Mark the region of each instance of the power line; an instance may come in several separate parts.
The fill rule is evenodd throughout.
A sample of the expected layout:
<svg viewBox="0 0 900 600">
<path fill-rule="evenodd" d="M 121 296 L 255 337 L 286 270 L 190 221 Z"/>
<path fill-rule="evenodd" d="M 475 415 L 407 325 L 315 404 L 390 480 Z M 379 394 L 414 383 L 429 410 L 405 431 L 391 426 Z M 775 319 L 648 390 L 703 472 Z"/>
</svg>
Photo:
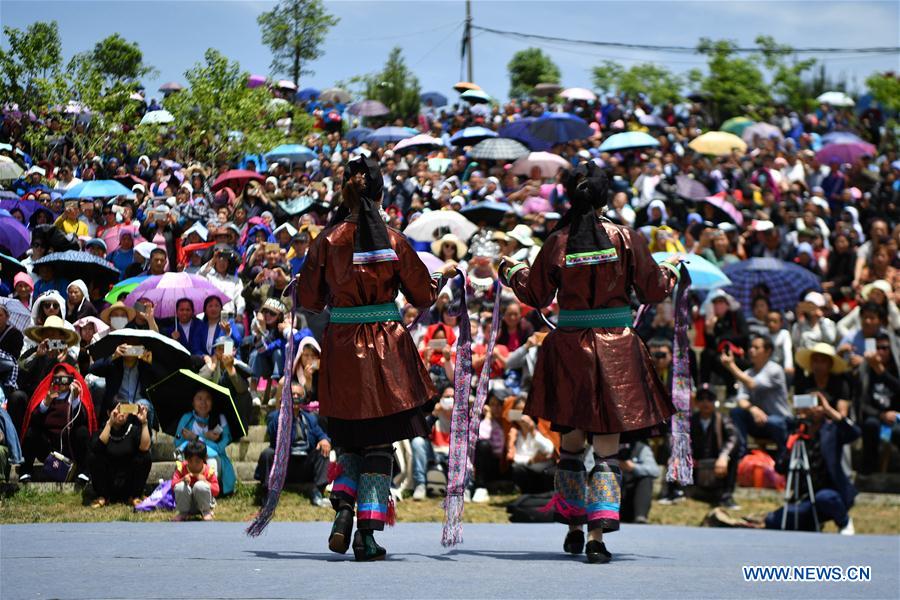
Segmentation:
<svg viewBox="0 0 900 600">
<path fill-rule="evenodd" d="M 471 28 L 502 36 L 553 42 L 560 42 L 583 45 L 663 52 L 684 53 L 698 53 L 697 48 L 688 46 L 660 45 L 630 43 L 564 38 L 496 29 L 473 24 Z M 816 47 L 792 48 L 790 54 L 830 54 L 835 53 L 848 54 L 877 54 L 900 53 L 900 47 L 881 46 L 879 47 L 845 48 L 829 47 Z M 760 53 L 761 49 L 757 47 L 733 47 L 731 51 L 741 53 Z"/>
</svg>

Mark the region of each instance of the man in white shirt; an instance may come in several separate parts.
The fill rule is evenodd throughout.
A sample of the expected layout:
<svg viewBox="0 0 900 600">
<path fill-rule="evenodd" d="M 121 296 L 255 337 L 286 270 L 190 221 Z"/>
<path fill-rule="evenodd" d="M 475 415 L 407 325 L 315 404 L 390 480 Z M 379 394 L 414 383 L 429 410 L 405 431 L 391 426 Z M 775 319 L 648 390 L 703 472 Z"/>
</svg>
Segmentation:
<svg viewBox="0 0 900 600">
<path fill-rule="evenodd" d="M 532 419 L 526 415 L 522 415 L 516 423 L 516 427 L 511 430 L 508 453 L 507 457 L 512 464 L 512 479 L 522 493 L 539 493 L 553 490 L 553 460 L 554 448 L 553 443 L 538 431 Z"/>
</svg>

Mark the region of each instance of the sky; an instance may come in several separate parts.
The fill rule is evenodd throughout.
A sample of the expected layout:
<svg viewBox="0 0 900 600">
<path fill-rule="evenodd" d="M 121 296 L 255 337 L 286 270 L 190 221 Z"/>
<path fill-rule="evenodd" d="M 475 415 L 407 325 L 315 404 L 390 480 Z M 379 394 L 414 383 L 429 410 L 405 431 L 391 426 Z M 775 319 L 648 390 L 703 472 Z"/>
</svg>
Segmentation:
<svg viewBox="0 0 900 600">
<path fill-rule="evenodd" d="M 472 0 L 474 25 L 556 37 L 663 45 L 694 46 L 700 37 L 727 38 L 749 47 L 757 35 L 766 34 L 795 47 L 837 47 L 900 46 L 900 2 L 837 1 L 833 2 L 730 1 L 680 2 L 527 0 L 503 1 Z M 183 72 L 202 58 L 206 48 L 215 47 L 250 73 L 269 74 L 270 52 L 261 42 L 256 16 L 274 6 L 274 2 L 231 0 L 138 1 L 132 0 L 0 0 L 0 24 L 22 28 L 37 20 L 58 20 L 65 60 L 114 32 L 139 44 L 146 62 L 158 69 L 158 77 L 144 80 L 150 98 L 164 81 L 185 82 Z M 327 35 L 323 56 L 309 66 L 316 72 L 301 81 L 301 86 L 322 89 L 354 75 L 380 71 L 392 46 L 400 45 L 408 66 L 418 75 L 423 91 L 437 90 L 453 98 L 452 85 L 461 78 L 460 44 L 466 7 L 463 1 L 373 1 L 326 1 L 326 7 L 342 20 Z M 678 73 L 704 66 L 703 56 L 575 46 L 556 41 L 531 42 L 477 31 L 473 40 L 474 80 L 495 98 L 506 99 L 509 87 L 506 65 L 516 51 L 532 46 L 542 47 L 560 67 L 564 87 L 591 87 L 591 67 L 607 59 L 627 67 L 640 62 L 662 63 Z M 900 55 L 842 54 L 819 57 L 831 75 L 845 76 L 856 90 L 863 88 L 863 81 L 872 71 L 900 70 Z"/>
</svg>

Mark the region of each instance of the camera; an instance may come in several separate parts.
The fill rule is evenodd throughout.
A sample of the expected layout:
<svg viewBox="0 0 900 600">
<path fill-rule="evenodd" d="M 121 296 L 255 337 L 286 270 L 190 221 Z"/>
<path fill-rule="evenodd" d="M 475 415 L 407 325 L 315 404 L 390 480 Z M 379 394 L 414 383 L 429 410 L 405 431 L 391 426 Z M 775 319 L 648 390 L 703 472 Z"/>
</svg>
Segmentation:
<svg viewBox="0 0 900 600">
<path fill-rule="evenodd" d="M 60 351 L 65 350 L 69 347 L 64 340 L 52 339 L 48 339 L 48 350 L 53 351 Z"/>
<path fill-rule="evenodd" d="M 72 376 L 66 375 L 58 375 L 53 377 L 52 381 L 53 385 L 58 386 L 66 386 L 70 385 L 73 380 Z"/>
</svg>

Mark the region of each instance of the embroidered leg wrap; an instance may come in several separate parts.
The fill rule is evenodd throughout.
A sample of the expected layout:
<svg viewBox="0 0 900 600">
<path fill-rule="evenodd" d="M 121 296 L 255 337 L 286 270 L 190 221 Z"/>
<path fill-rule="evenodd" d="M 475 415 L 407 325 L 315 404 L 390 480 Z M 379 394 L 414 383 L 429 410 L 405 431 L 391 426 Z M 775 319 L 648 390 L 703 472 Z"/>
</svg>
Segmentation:
<svg viewBox="0 0 900 600">
<path fill-rule="evenodd" d="M 335 510 L 337 510 L 343 506 L 348 506 L 352 509 L 357 499 L 360 471 L 363 461 L 362 456 L 356 452 L 348 451 L 342 451 L 339 455 L 334 468 L 329 467 L 329 478 L 333 483 L 330 499 Z"/>
<path fill-rule="evenodd" d="M 573 525 L 581 525 L 587 522 L 585 507 L 585 493 L 586 471 L 581 453 L 573 453 L 561 451 L 555 479 L 555 493 L 551 501 L 545 508 L 554 510 L 554 519 L 558 522 Z"/>
<path fill-rule="evenodd" d="M 393 464 L 393 455 L 389 448 L 373 448 L 364 451 L 359 482 L 359 493 L 357 505 L 357 529 L 362 530 L 383 530 L 386 521 L 392 524 L 391 514 L 392 510 L 390 492 L 391 471 Z"/>
<path fill-rule="evenodd" d="M 595 454 L 595 466 L 591 472 L 587 482 L 586 499 L 586 509 L 588 526 L 589 530 L 601 529 L 604 533 L 619 530 L 619 513 L 621 493 L 621 472 L 616 455 L 602 457 Z"/>
</svg>

